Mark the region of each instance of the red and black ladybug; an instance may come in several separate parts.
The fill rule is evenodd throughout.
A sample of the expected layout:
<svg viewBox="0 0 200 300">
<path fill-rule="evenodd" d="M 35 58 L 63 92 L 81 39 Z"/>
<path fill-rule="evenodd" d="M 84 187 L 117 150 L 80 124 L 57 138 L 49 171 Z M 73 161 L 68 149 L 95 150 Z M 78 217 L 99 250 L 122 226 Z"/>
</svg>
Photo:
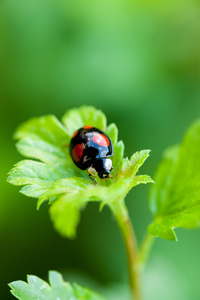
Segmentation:
<svg viewBox="0 0 200 300">
<path fill-rule="evenodd" d="M 106 178 L 110 177 L 110 172 L 113 168 L 112 165 L 112 161 L 109 157 L 113 155 L 113 146 L 111 141 L 109 137 L 102 131 L 92 126 L 85 126 L 75 131 L 71 139 L 70 146 L 69 151 L 70 149 L 70 154 L 74 162 L 80 169 L 84 170 L 88 169 L 89 176 L 94 175 L 95 177 L 98 173 L 99 178 Z"/>
</svg>

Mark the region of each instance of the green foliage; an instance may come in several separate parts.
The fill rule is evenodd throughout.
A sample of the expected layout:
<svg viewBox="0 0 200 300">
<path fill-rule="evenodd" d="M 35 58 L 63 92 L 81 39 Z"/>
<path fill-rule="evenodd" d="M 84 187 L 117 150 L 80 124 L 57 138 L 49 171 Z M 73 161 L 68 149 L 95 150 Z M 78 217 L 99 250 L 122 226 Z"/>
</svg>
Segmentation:
<svg viewBox="0 0 200 300">
<path fill-rule="evenodd" d="M 63 281 L 61 274 L 55 271 L 49 271 L 49 279 L 50 285 L 36 276 L 28 275 L 27 278 L 28 283 L 21 281 L 16 281 L 9 284 L 11 289 L 11 293 L 17 298 L 21 300 L 38 300 L 36 299 L 45 300 L 86 300 L 105 300 L 103 297 L 86 288 L 76 284 L 72 285 L 68 283 Z"/>
<path fill-rule="evenodd" d="M 150 234 L 170 240 L 177 240 L 174 230 L 174 228 L 180 227 L 185 228 L 195 228 L 200 226 L 200 156 L 199 152 L 200 146 L 200 120 L 192 125 L 185 134 L 183 141 L 180 146 L 176 146 L 171 148 L 165 152 L 164 157 L 160 164 L 155 176 L 155 185 L 151 187 L 150 194 L 150 202 L 149 200 L 150 209 L 154 216 L 154 222 L 149 226 L 148 230 Z"/>
<path fill-rule="evenodd" d="M 147 175 L 136 175 L 140 166 L 142 165 L 149 155 L 149 150 L 143 150 L 132 155 L 131 159 L 123 158 L 124 154 L 124 145 L 122 141 L 118 141 L 118 131 L 115 124 L 106 125 L 106 117 L 101 111 L 91 107 L 83 106 L 83 107 L 69 110 L 63 117 L 63 125 L 53 116 L 48 116 L 32 119 L 20 126 L 15 135 L 18 140 L 17 145 L 18 151 L 23 155 L 40 161 L 30 160 L 24 160 L 15 165 L 13 169 L 9 172 L 8 181 L 15 185 L 23 186 L 20 192 L 30 197 L 39 198 L 37 208 L 47 199 L 51 205 L 50 210 L 51 218 L 55 227 L 61 234 L 70 238 L 75 237 L 77 227 L 80 217 L 80 210 L 84 208 L 89 201 L 99 201 L 102 207 L 106 204 L 110 206 L 115 205 L 116 202 L 123 202 L 124 198 L 131 188 L 141 183 L 147 183 L 153 180 Z M 97 185 L 93 180 L 89 178 L 87 171 L 82 171 L 75 166 L 70 157 L 68 148 L 71 137 L 74 131 L 85 125 L 92 125 L 105 131 L 110 137 L 112 141 L 114 150 L 114 154 L 112 158 L 114 170 L 112 172 L 113 178 L 109 178 L 106 182 L 104 180 L 97 178 Z"/>
</svg>

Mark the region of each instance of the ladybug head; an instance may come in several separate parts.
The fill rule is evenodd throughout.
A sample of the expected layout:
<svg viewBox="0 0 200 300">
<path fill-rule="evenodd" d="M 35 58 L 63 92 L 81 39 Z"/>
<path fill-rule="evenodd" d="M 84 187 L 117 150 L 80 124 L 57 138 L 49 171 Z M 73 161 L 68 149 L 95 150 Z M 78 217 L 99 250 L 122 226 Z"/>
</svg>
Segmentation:
<svg viewBox="0 0 200 300">
<path fill-rule="evenodd" d="M 109 158 L 99 158 L 98 160 L 97 158 L 95 162 L 94 162 L 92 167 L 95 169 L 98 174 L 99 178 L 107 178 L 111 177 L 109 175 L 111 170 L 113 169 L 112 164 L 112 160 Z"/>
</svg>

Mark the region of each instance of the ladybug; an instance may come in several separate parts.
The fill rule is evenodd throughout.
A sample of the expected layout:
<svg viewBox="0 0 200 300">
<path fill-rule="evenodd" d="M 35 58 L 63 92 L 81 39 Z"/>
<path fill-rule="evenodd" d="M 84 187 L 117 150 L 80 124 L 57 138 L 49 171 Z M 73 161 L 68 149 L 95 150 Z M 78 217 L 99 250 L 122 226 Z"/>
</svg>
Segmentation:
<svg viewBox="0 0 200 300">
<path fill-rule="evenodd" d="M 112 165 L 112 161 L 109 157 L 113 156 L 113 146 L 111 141 L 109 137 L 102 131 L 92 126 L 87 125 L 75 131 L 71 139 L 69 151 L 70 151 L 70 155 L 73 161 L 76 165 L 78 167 L 82 170 L 88 169 L 89 176 L 93 175 L 94 176 L 98 175 L 100 179 L 101 178 L 107 178 L 111 177 L 110 172 L 113 168 Z"/>
</svg>

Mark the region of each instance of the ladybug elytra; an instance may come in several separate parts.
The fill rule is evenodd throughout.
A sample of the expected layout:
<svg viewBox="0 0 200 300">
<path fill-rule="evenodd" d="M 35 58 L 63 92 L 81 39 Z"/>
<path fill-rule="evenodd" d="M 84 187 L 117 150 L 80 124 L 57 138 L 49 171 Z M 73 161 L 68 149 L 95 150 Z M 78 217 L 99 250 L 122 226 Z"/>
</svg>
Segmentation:
<svg viewBox="0 0 200 300">
<path fill-rule="evenodd" d="M 106 178 L 110 177 L 110 172 L 113 168 L 112 165 L 112 161 L 109 157 L 113 155 L 113 146 L 111 141 L 109 137 L 102 131 L 92 126 L 87 125 L 75 131 L 71 139 L 70 146 L 69 151 L 70 149 L 70 154 L 73 161 L 76 165 L 78 167 L 82 170 L 88 169 L 89 176 L 94 175 L 95 177 L 98 173 L 99 178 Z"/>
</svg>

